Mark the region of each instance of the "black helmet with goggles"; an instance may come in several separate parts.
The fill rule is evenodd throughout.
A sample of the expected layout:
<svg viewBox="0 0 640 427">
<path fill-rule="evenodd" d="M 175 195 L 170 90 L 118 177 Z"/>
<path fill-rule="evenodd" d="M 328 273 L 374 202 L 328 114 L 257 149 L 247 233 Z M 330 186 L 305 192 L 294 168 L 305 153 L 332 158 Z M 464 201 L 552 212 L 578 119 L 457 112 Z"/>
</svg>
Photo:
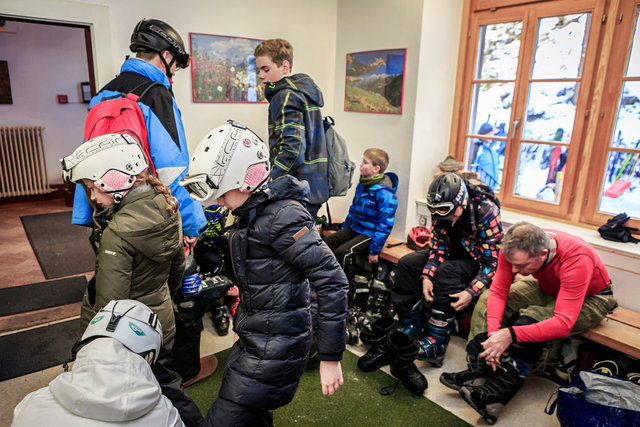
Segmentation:
<svg viewBox="0 0 640 427">
<path fill-rule="evenodd" d="M 434 217 L 439 220 L 449 220 L 455 215 L 455 211 L 458 206 L 466 206 L 468 199 L 468 193 L 467 188 L 462 178 L 458 175 L 454 173 L 445 172 L 434 179 L 429 188 L 427 196 L 427 206 Z"/>
</svg>

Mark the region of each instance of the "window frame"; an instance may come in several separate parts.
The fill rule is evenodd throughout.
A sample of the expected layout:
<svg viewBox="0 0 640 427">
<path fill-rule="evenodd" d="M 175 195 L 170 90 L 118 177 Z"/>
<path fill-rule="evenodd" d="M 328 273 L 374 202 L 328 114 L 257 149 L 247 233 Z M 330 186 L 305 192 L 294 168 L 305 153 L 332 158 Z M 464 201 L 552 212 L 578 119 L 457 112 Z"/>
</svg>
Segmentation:
<svg viewBox="0 0 640 427">
<path fill-rule="evenodd" d="M 478 43 L 481 25 L 522 20 L 522 28 L 518 67 L 506 146 L 502 186 L 498 194 L 503 207 L 580 225 L 600 225 L 613 215 L 597 212 L 604 173 L 607 162 L 606 155 L 615 123 L 623 75 L 628 58 L 639 0 L 547 0 L 525 4 L 518 0 L 466 0 L 459 53 L 450 142 L 450 151 L 459 159 L 465 159 L 468 138 L 476 135 L 469 133 L 473 100 Z M 587 43 L 581 75 L 578 79 L 580 85 L 562 192 L 558 204 L 513 195 L 520 147 L 523 142 L 523 129 L 535 52 L 539 18 L 591 11 L 591 21 L 587 36 Z M 621 37 L 626 37 L 625 55 L 618 55 Z M 640 220 L 629 220 L 628 225 L 638 227 Z M 520 117 L 520 124 L 514 133 L 514 121 Z M 618 21 L 620 13 L 629 18 Z M 605 113 L 604 119 L 600 118 L 601 112 Z M 607 143 L 595 143 L 604 139 Z M 536 141 L 543 144 L 547 141 Z"/>
</svg>

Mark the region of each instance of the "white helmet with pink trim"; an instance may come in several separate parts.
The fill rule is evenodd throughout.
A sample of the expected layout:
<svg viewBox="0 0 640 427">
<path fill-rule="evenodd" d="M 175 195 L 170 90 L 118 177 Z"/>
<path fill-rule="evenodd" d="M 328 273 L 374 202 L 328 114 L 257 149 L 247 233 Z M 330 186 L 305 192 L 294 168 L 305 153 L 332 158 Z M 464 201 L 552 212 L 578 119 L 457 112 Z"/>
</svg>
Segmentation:
<svg viewBox="0 0 640 427">
<path fill-rule="evenodd" d="M 120 201 L 133 185 L 136 175 L 145 171 L 148 167 L 143 150 L 134 138 L 127 134 L 106 134 L 94 138 L 81 145 L 70 155 L 61 160 L 64 179 L 74 182 L 78 182 L 85 178 L 92 181 L 106 193 L 113 194 L 116 202 Z"/>
<path fill-rule="evenodd" d="M 237 189 L 243 192 L 254 192 L 264 184 L 268 177 L 270 168 L 268 147 L 259 137 L 245 126 L 236 122 L 230 121 L 226 124 L 215 128 L 204 137 L 193 152 L 188 172 L 179 183 L 186 188 L 190 194 L 192 199 L 200 201 L 204 207 L 214 203 L 216 199 L 231 190 Z"/>
</svg>

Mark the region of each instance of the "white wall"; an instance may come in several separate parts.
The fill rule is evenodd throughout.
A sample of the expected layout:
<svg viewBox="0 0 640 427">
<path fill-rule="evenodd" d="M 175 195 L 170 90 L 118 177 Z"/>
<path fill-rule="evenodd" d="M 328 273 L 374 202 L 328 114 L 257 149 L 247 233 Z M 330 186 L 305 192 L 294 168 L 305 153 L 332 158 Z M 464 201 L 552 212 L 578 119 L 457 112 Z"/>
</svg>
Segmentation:
<svg viewBox="0 0 640 427">
<path fill-rule="evenodd" d="M 384 0 L 352 0 L 339 2 L 338 8 L 336 52 L 335 91 L 334 115 L 337 129 L 348 141 L 350 158 L 359 165 L 365 148 L 374 147 L 381 148 L 389 152 L 390 162 L 387 171 L 396 173 L 400 179 L 397 194 L 399 206 L 392 235 L 399 237 L 404 236 L 405 222 L 404 214 L 408 201 L 409 169 L 416 98 L 422 7 L 422 0 L 397 0 L 392 2 Z M 352 112 L 344 112 L 346 54 L 355 52 L 399 48 L 407 48 L 405 68 L 403 104 L 402 115 Z M 354 194 L 356 181 L 346 197 L 331 199 L 332 216 L 342 219 L 346 216 Z"/>
<path fill-rule="evenodd" d="M 437 164 L 448 154 L 457 66 L 464 0 L 449 0 L 445 2 L 438 0 L 425 0 L 423 8 L 417 90 L 418 96 L 415 109 L 415 116 L 410 157 L 411 161 L 410 170 L 411 180 L 409 184 L 408 195 L 409 202 L 406 208 L 406 222 L 410 226 L 418 225 L 415 200 L 426 196 L 427 187 L 431 182 L 437 169 Z"/>
<path fill-rule="evenodd" d="M 338 2 L 338 34 L 336 43 L 335 111 L 336 127 L 349 143 L 350 157 L 357 163 L 361 160 L 362 152 L 369 147 L 378 147 L 386 150 L 390 157 L 389 171 L 397 173 L 400 180 L 397 194 L 399 205 L 392 237 L 404 239 L 410 227 L 417 225 L 415 215 L 415 199 L 424 193 L 425 182 L 433 173 L 437 164 L 447 151 L 457 62 L 458 41 L 462 16 L 462 0 L 399 0 L 391 2 L 384 0 L 351 0 Z M 403 106 L 402 115 L 394 115 L 344 112 L 346 53 L 393 48 L 407 48 Z M 355 184 L 348 196 L 331 200 L 332 215 L 338 218 L 345 218 L 355 190 Z"/>
<path fill-rule="evenodd" d="M 21 126 L 45 126 L 43 135 L 46 164 L 50 184 L 62 183 L 59 159 L 69 154 L 69 148 L 78 144 L 82 141 L 84 122 L 87 110 L 87 104 L 82 103 L 80 92 L 80 82 L 89 80 L 84 34 L 84 30 L 80 28 L 20 23 L 17 32 L 11 33 L 0 32 L 0 59 L 8 61 L 13 104 L 0 105 L 0 125 Z M 57 94 L 64 94 L 68 96 L 69 104 L 57 104 Z"/>
</svg>

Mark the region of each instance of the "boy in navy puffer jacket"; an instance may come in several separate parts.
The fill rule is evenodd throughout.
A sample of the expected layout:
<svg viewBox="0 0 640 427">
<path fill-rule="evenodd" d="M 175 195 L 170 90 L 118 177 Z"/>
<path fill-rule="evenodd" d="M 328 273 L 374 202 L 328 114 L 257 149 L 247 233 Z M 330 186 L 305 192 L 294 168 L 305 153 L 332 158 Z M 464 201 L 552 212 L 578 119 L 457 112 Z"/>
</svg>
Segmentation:
<svg viewBox="0 0 640 427">
<path fill-rule="evenodd" d="M 398 204 L 396 194 L 398 179 L 397 175 L 393 173 L 384 173 L 389 163 L 389 156 L 384 150 L 376 148 L 369 148 L 364 152 L 360 167 L 361 177 L 348 215 L 342 229 L 324 238 L 325 242 L 334 253 L 344 269 L 349 257 L 353 254 L 368 252 L 368 262 L 375 265 L 378 261 L 378 255 L 381 251 L 393 227 L 395 214 Z"/>
<path fill-rule="evenodd" d="M 200 143 L 194 153 L 188 175 L 181 181 L 193 198 L 206 205 L 214 203 L 228 207 L 237 219 L 229 234 L 229 260 L 241 300 L 232 325 L 238 338 L 230 352 L 224 372 L 220 391 L 205 420 L 205 426 L 268 426 L 273 424 L 270 411 L 287 404 L 292 400 L 305 367 L 311 346 L 312 336 L 310 301 L 312 291 L 317 294 L 318 312 L 317 348 L 320 361 L 320 377 L 323 395 L 333 394 L 343 383 L 340 361 L 345 350 L 347 302 L 347 281 L 334 256 L 318 235 L 314 220 L 305 208 L 309 198 L 309 184 L 288 175 L 269 181 L 269 149 L 254 133 L 238 123 L 231 123 L 212 130 Z"/>
</svg>

